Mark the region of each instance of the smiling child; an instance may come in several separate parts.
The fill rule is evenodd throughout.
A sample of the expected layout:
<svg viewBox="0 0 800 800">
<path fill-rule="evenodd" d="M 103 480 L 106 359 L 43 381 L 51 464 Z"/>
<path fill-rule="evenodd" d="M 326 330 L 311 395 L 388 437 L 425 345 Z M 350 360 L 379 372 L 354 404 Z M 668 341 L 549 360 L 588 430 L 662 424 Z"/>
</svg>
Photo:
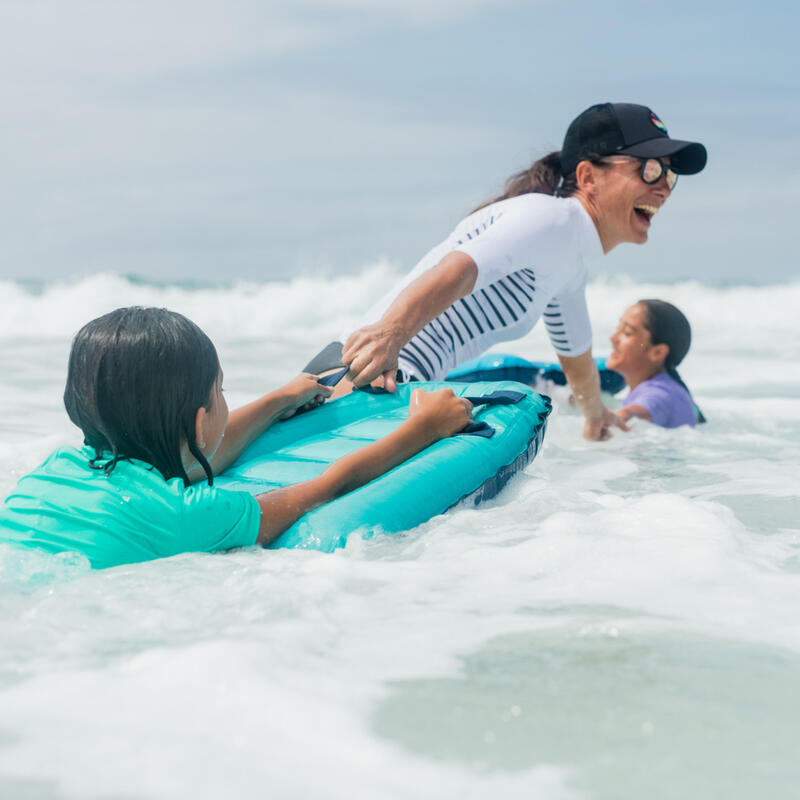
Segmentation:
<svg viewBox="0 0 800 800">
<path fill-rule="evenodd" d="M 691 328 L 685 315 L 675 306 L 662 300 L 641 300 L 623 312 L 617 330 L 609 337 L 613 348 L 605 366 L 622 374 L 631 391 L 617 415 L 623 423 L 635 417 L 644 419 L 662 427 L 673 428 L 685 425 L 694 426 L 705 419 L 677 371 L 677 367 L 688 352 L 691 341 Z"/>
</svg>

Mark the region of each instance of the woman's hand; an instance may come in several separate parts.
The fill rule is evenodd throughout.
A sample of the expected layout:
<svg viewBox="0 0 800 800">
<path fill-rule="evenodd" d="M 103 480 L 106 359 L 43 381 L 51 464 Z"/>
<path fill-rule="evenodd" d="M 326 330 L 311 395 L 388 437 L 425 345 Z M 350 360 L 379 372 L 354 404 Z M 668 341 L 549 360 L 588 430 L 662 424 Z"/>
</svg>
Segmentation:
<svg viewBox="0 0 800 800">
<path fill-rule="evenodd" d="M 446 388 L 433 391 L 416 390 L 412 392 L 409 405 L 409 418 L 423 421 L 429 429 L 434 441 L 450 436 L 466 427 L 472 420 L 471 414 L 473 406 L 470 401 L 456 396 L 451 389 Z"/>
<path fill-rule="evenodd" d="M 451 251 L 437 265 L 418 276 L 397 295 L 378 323 L 364 326 L 350 335 L 343 346 L 342 363 L 350 368 L 346 378 L 360 388 L 383 376 L 383 387 L 390 392 L 396 391 L 396 375 L 399 353 L 412 337 L 459 299 L 469 294 L 476 283 L 478 269 L 471 257 L 459 251 Z"/>
<path fill-rule="evenodd" d="M 593 441 L 606 441 L 612 437 L 611 428 L 615 427 L 627 432 L 630 428 L 617 414 L 603 405 L 602 410 L 598 415 L 586 416 L 583 433 L 583 438 Z"/>
<path fill-rule="evenodd" d="M 278 420 L 285 420 L 294 415 L 299 408 L 307 406 L 312 408 L 319 405 L 332 394 L 334 388 L 318 384 L 317 376 L 306 373 L 302 373 L 292 380 L 279 390 L 280 394 L 285 406 L 278 416 Z"/>
<path fill-rule="evenodd" d="M 380 376 L 383 376 L 383 386 L 390 392 L 396 391 L 396 375 L 399 352 L 406 343 L 407 338 L 404 332 L 381 321 L 374 324 L 365 326 L 350 335 L 344 345 L 342 355 L 342 363 L 350 369 L 345 377 L 358 387 L 367 385 Z"/>
<path fill-rule="evenodd" d="M 575 403 L 580 407 L 585 419 L 583 437 L 591 441 L 605 441 L 611 438 L 611 428 L 615 427 L 625 431 L 631 430 L 615 413 L 606 407 L 601 397 L 599 374 L 590 349 L 582 354 L 570 357 L 559 355 L 559 359 L 573 394 Z"/>
</svg>

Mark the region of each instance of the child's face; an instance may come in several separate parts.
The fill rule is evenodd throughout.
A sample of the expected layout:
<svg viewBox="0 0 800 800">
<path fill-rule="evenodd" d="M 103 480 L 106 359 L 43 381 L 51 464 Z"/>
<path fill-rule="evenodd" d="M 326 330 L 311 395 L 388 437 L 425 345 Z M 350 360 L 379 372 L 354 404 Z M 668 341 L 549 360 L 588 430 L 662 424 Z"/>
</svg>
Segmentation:
<svg viewBox="0 0 800 800">
<path fill-rule="evenodd" d="M 644 326 L 646 310 L 642 305 L 637 303 L 626 310 L 620 319 L 619 326 L 610 337 L 612 352 L 606 362 L 606 366 L 623 374 L 651 369 L 658 365 L 659 359 L 654 349 L 649 331 Z"/>
<path fill-rule="evenodd" d="M 220 369 L 209 399 L 209 407 L 205 416 L 204 427 L 204 439 L 205 447 L 200 449 L 209 461 L 215 453 L 223 437 L 227 423 L 229 412 L 222 388 L 223 373 Z"/>
</svg>

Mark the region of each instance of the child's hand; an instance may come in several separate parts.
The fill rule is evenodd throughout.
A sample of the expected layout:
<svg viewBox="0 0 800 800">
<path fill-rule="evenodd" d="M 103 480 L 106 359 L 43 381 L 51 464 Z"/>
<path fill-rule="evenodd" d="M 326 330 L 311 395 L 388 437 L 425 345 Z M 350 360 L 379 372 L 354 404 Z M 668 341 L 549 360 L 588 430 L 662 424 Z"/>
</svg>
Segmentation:
<svg viewBox="0 0 800 800">
<path fill-rule="evenodd" d="M 317 383 L 317 376 L 306 373 L 302 373 L 288 383 L 280 390 L 286 401 L 286 406 L 277 419 L 284 420 L 294 415 L 299 408 L 306 407 L 312 408 L 321 404 L 333 392 L 333 388 Z"/>
<path fill-rule="evenodd" d="M 469 424 L 472 420 L 471 414 L 473 406 L 468 400 L 455 396 L 452 390 L 446 388 L 433 391 L 416 390 L 412 392 L 409 407 L 409 418 L 423 418 L 430 427 L 430 431 L 436 440 L 447 437 L 461 430 Z"/>
</svg>

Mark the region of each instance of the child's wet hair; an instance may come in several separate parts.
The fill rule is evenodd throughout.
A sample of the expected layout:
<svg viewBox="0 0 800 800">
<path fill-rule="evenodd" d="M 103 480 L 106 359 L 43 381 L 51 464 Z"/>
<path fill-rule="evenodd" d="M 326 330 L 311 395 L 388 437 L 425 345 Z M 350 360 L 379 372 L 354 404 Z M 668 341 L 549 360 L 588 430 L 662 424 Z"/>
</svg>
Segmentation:
<svg viewBox="0 0 800 800">
<path fill-rule="evenodd" d="M 674 368 L 678 366 L 688 352 L 691 344 L 691 327 L 687 318 L 677 307 L 666 301 L 655 299 L 645 299 L 637 302 L 645 308 L 644 327 L 649 331 L 653 346 L 664 343 L 669 346 L 669 352 L 665 361 L 665 366 Z"/>
<path fill-rule="evenodd" d="M 219 361 L 213 344 L 205 333 L 186 317 L 166 309 L 137 307 L 119 308 L 88 323 L 75 336 L 70 355 L 64 401 L 69 418 L 84 432 L 85 443 L 96 451 L 90 465 L 110 473 L 120 460 L 135 458 L 151 464 L 167 479 L 179 477 L 188 485 L 189 481 L 180 455 L 184 441 L 205 472 L 210 485 L 214 481 L 210 465 L 197 446 L 195 434 L 195 421 L 198 408 L 209 406 L 211 392 L 219 373 Z"/>
</svg>

